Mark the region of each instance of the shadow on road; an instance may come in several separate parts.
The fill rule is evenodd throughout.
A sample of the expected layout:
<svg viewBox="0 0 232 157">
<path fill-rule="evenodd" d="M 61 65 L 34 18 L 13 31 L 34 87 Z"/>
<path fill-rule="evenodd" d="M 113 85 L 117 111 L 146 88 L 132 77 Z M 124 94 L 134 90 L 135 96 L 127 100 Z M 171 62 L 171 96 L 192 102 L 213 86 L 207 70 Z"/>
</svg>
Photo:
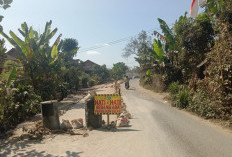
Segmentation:
<svg viewBox="0 0 232 157">
<path fill-rule="evenodd" d="M 126 90 L 136 90 L 136 88 L 134 87 L 130 88 Z"/>
<path fill-rule="evenodd" d="M 30 145 L 41 143 L 41 141 L 39 140 L 23 140 L 25 141 L 15 142 L 10 142 L 6 145 L 2 147 L 1 144 L 0 153 L 1 151 L 0 156 L 3 157 L 11 156 L 13 157 L 24 156 L 28 156 L 33 157 L 31 156 L 42 157 L 61 157 L 60 155 L 58 156 L 54 156 L 56 155 L 49 154 L 44 151 L 38 151 L 35 149 L 27 151 L 25 151 L 26 148 L 32 146 Z M 80 155 L 78 155 L 84 152 L 77 152 L 65 151 L 66 155 L 64 156 L 73 157 L 80 157 Z"/>
<path fill-rule="evenodd" d="M 129 132 L 140 131 L 142 130 L 131 129 L 127 127 L 125 128 L 108 128 L 110 129 L 106 128 L 101 128 L 97 129 L 98 131 L 109 132 Z"/>
</svg>

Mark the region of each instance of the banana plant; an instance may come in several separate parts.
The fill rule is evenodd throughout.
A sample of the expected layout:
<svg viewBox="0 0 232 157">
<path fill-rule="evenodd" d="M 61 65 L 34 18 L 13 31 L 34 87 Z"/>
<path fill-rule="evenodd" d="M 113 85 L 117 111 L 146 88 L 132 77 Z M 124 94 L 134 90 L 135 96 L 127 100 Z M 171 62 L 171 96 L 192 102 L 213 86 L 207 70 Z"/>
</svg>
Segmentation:
<svg viewBox="0 0 232 157">
<path fill-rule="evenodd" d="M 164 36 L 166 40 L 166 44 L 168 45 L 169 49 L 169 51 L 171 51 L 175 50 L 175 37 L 172 30 L 171 30 L 165 21 L 159 18 L 158 19 L 160 25 L 160 29 L 161 27 L 163 34 L 164 32 Z"/>
<path fill-rule="evenodd" d="M 162 28 L 163 35 L 156 31 L 154 31 L 154 35 L 158 38 L 158 40 L 154 40 L 154 42 L 153 46 L 156 52 L 158 52 L 158 55 L 161 60 L 158 61 L 165 61 L 162 59 L 166 59 L 169 58 L 173 65 L 173 60 L 175 55 L 178 53 L 177 48 L 178 50 L 178 46 L 176 41 L 176 37 L 173 30 L 169 28 L 169 27 L 165 21 L 159 18 L 158 19 L 160 26 L 161 30 Z M 162 43 L 162 47 L 160 46 L 161 44 L 159 43 Z"/>
<path fill-rule="evenodd" d="M 151 84 L 152 82 L 152 76 L 153 76 L 150 69 L 148 70 L 147 70 L 146 74 L 145 83 L 147 84 Z"/>
<path fill-rule="evenodd" d="M 5 86 L 8 87 L 13 83 L 17 76 L 17 68 L 15 67 L 13 67 L 9 75 L 6 83 Z"/>
<path fill-rule="evenodd" d="M 166 58 L 165 52 L 163 48 L 163 45 L 159 39 L 157 40 L 158 39 L 154 39 L 153 42 L 153 47 L 154 51 L 153 52 L 154 58 L 155 58 L 157 62 L 161 64 L 163 61 L 164 63 L 165 56 Z"/>
<path fill-rule="evenodd" d="M 19 58 L 23 65 L 24 71 L 31 78 L 32 82 L 34 88 L 36 88 L 38 84 L 38 79 L 43 78 L 48 78 L 48 77 L 51 72 L 56 66 L 56 64 L 53 64 L 58 60 L 59 56 L 58 50 L 60 42 L 61 34 L 59 35 L 52 46 L 49 46 L 49 41 L 53 38 L 57 31 L 57 28 L 56 28 L 52 30 L 51 27 L 52 21 L 50 21 L 46 23 L 44 31 L 41 35 L 31 27 L 29 28 L 26 22 L 25 22 L 21 25 L 21 29 L 17 29 L 23 37 L 21 40 L 13 31 L 10 31 L 10 38 L 6 33 L 2 32 L 0 34 L 4 37 L 15 47 L 17 52 L 20 54 L 20 58 Z"/>
<path fill-rule="evenodd" d="M 5 40 L 3 39 L 1 40 L 0 38 L 0 75 L 3 69 L 2 68 L 4 64 L 5 60 L 6 56 L 7 58 L 6 53 L 7 49 L 5 47 Z"/>
<path fill-rule="evenodd" d="M 49 58 L 52 58 L 50 59 L 50 63 L 54 62 L 57 56 L 58 52 L 58 46 L 60 39 L 61 35 L 59 35 L 52 47 L 51 50 L 47 51 L 49 46 L 49 41 L 53 38 L 57 31 L 57 27 L 53 30 L 51 30 L 51 27 L 52 21 L 50 21 L 46 23 L 44 32 L 41 35 L 31 27 L 29 28 L 26 22 L 25 22 L 21 25 L 21 29 L 17 29 L 23 37 L 25 39 L 21 39 L 12 31 L 10 31 L 10 37 L 6 34 L 3 32 L 1 32 L 1 35 L 7 39 L 16 49 L 19 54 L 20 52 L 21 58 L 20 58 L 24 64 L 29 63 L 37 56 L 40 55 L 44 55 Z"/>
</svg>

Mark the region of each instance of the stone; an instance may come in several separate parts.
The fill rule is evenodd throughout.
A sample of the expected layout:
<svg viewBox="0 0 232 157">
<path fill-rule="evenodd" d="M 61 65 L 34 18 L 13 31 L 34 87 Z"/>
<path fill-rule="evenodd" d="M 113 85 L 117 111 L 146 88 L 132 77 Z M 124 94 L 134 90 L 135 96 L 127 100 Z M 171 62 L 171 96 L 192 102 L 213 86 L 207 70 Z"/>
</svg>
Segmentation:
<svg viewBox="0 0 232 157">
<path fill-rule="evenodd" d="M 62 119 L 62 124 L 61 122 L 60 129 L 63 130 L 69 130 L 73 128 L 69 121 L 70 120 L 66 120 Z"/>
<path fill-rule="evenodd" d="M 75 129 L 79 129 L 84 127 L 83 123 L 83 119 L 81 118 L 77 119 L 75 119 L 71 121 L 72 127 Z"/>
<path fill-rule="evenodd" d="M 129 126 L 129 121 L 127 117 L 123 116 L 122 116 L 118 118 L 117 121 L 116 126 L 119 127 L 125 127 Z"/>
</svg>

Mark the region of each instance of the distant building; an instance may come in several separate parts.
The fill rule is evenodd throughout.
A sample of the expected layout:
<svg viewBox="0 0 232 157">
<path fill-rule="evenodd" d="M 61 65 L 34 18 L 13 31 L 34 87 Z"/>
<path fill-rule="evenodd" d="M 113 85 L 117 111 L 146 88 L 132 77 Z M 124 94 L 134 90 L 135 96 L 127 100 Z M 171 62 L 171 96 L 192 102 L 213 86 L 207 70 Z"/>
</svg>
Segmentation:
<svg viewBox="0 0 232 157">
<path fill-rule="evenodd" d="M 18 59 L 14 57 L 7 54 L 5 60 L 11 60 L 17 62 L 18 62 Z"/>
<path fill-rule="evenodd" d="M 83 63 L 83 67 L 85 72 L 88 73 L 92 73 L 92 71 L 93 71 L 95 66 L 99 66 L 99 65 L 89 60 L 88 60 L 84 62 Z"/>
<path fill-rule="evenodd" d="M 16 51 L 17 50 L 13 48 L 7 52 L 6 53 L 6 58 L 3 60 L 8 61 L 9 60 L 19 63 L 18 57 L 19 58 L 22 56 Z M 2 72 L 3 68 L 3 66 L 2 68 L 0 64 L 0 72 Z"/>
<path fill-rule="evenodd" d="M 13 57 L 17 59 L 22 57 L 22 54 L 19 54 L 21 53 L 15 50 L 17 49 L 13 48 L 6 53 L 6 54 Z"/>
<path fill-rule="evenodd" d="M 89 74 L 91 74 L 94 69 L 95 66 L 99 66 L 99 65 L 89 60 L 85 61 L 85 62 L 79 59 L 74 59 L 75 65 L 80 69 L 85 72 Z"/>
<path fill-rule="evenodd" d="M 15 50 L 17 49 L 13 48 L 12 49 L 7 52 L 6 51 L 6 56 L 7 56 L 5 60 L 9 60 L 14 61 L 18 63 L 19 63 L 19 59 L 23 56 L 21 55 L 20 54 L 20 53 Z"/>
</svg>

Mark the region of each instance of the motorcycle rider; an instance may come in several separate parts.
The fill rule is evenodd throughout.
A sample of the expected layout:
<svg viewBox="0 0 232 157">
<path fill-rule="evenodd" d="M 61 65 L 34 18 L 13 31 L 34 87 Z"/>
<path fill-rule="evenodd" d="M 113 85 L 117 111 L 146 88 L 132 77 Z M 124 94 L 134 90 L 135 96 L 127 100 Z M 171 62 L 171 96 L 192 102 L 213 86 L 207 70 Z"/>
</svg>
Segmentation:
<svg viewBox="0 0 232 157">
<path fill-rule="evenodd" d="M 127 76 L 125 76 L 124 79 L 125 84 L 125 88 L 128 89 L 129 87 L 129 77 Z"/>
</svg>

